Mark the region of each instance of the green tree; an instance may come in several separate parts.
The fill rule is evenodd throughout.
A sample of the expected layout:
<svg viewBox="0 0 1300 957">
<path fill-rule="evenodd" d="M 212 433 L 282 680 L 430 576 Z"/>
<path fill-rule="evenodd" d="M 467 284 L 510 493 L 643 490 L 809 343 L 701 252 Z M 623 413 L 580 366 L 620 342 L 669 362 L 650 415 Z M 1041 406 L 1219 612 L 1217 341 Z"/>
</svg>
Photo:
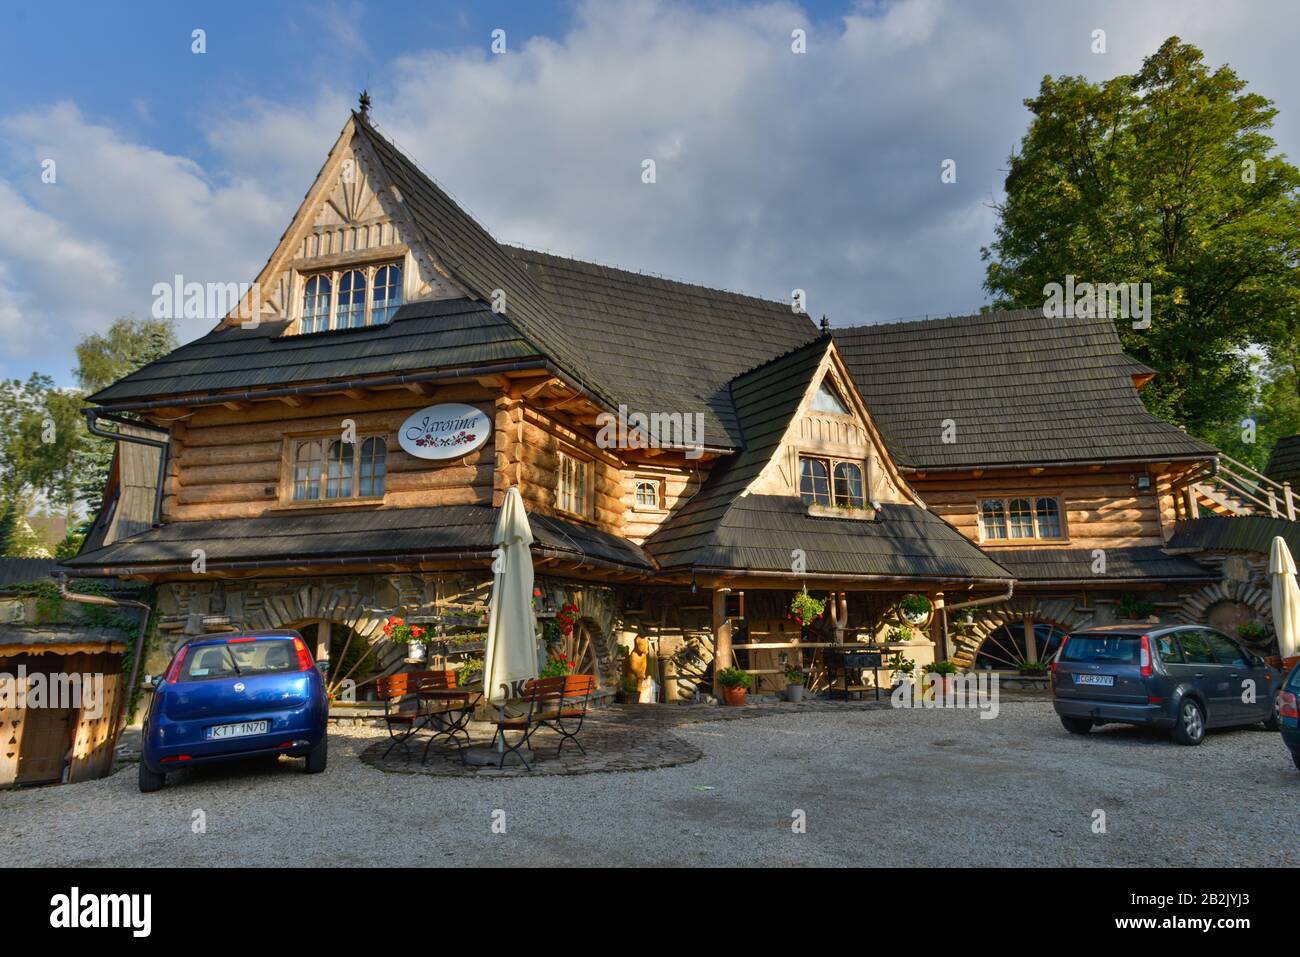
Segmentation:
<svg viewBox="0 0 1300 957">
<path fill-rule="evenodd" d="M 86 435 L 79 413 L 81 402 L 78 392 L 56 388 L 48 376 L 34 374 L 25 382 L 15 379 L 0 383 L 0 500 L 17 508 L 17 519 L 20 523 L 41 498 L 71 517 L 75 504 L 77 483 L 74 462 Z"/>
<path fill-rule="evenodd" d="M 987 263 L 985 285 L 999 307 L 1037 307 L 1045 303 L 1045 287 L 1074 275 L 1076 283 L 1151 283 L 1151 323 L 1144 331 L 1121 319 L 1116 324 L 1126 351 L 1161 372 L 1141 393 L 1150 410 L 1204 437 L 1231 435 L 1262 394 L 1246 350 L 1252 343 L 1272 350 L 1296 342 L 1300 286 L 1296 268 L 1300 250 L 1300 172 L 1277 152 L 1269 133 L 1277 110 L 1226 66 L 1211 70 L 1199 49 L 1171 36 L 1136 74 L 1093 83 L 1082 77 L 1044 77 L 1038 96 L 1025 102 L 1033 116 L 1018 152 L 1012 155 L 993 245 L 981 251 Z"/>
<path fill-rule="evenodd" d="M 105 332 L 88 336 L 77 346 L 78 366 L 76 373 L 78 383 L 89 397 L 119 379 L 174 350 L 177 345 L 173 321 L 122 317 L 115 320 Z M 79 449 L 74 464 L 77 476 L 77 497 L 93 515 L 100 505 L 110 469 L 115 443 L 85 433 L 86 440 Z"/>
</svg>

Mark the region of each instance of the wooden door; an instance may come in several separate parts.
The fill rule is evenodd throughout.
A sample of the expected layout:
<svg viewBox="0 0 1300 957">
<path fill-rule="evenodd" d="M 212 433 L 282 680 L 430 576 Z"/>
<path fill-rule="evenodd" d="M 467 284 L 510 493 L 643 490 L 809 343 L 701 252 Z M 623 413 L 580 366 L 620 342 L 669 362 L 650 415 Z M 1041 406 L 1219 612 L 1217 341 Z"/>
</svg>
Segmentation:
<svg viewBox="0 0 1300 957">
<path fill-rule="evenodd" d="M 19 750 L 16 783 L 23 784 L 49 783 L 61 780 L 64 757 L 70 748 L 77 711 L 72 709 L 29 708 L 22 711 L 24 724 Z"/>
</svg>

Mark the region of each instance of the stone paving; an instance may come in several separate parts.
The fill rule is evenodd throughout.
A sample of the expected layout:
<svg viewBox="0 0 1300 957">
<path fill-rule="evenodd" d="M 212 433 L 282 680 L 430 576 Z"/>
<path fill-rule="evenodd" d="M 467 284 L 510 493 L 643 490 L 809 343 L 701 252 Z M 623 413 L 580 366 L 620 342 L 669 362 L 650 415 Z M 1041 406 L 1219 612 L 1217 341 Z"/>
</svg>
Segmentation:
<svg viewBox="0 0 1300 957">
<path fill-rule="evenodd" d="M 422 734 L 412 746 L 409 760 L 400 744 L 383 757 L 391 742 L 386 737 L 368 747 L 359 756 L 363 762 L 383 772 L 448 777 L 514 777 L 531 775 L 572 775 L 657 769 L 692 763 L 703 753 L 672 730 L 690 724 L 751 719 L 802 713 L 839 713 L 890 708 L 887 696 L 878 702 L 870 698 L 852 701 L 808 699 L 798 704 L 783 702 L 761 702 L 739 707 L 704 705 L 614 705 L 590 712 L 578 738 L 588 753 L 584 754 L 569 741 L 557 758 L 558 734 L 545 727 L 536 732 L 530 744 L 534 754 L 532 772 L 522 766 L 476 767 L 462 764 L 457 752 L 439 743 L 429 750 L 427 761 L 421 761 L 427 736 Z M 473 723 L 470 727 L 472 746 L 487 746 L 492 738 L 492 725 Z"/>
</svg>

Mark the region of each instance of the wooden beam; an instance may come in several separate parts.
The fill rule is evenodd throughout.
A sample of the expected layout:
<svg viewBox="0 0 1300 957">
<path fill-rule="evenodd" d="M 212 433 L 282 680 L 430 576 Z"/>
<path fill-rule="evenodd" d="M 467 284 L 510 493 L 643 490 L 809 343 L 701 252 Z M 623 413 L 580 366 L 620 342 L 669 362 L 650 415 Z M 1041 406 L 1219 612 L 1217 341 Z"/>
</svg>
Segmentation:
<svg viewBox="0 0 1300 957">
<path fill-rule="evenodd" d="M 357 400 L 366 400 L 371 394 L 368 390 L 361 388 L 354 388 L 352 389 L 344 389 L 343 394 L 350 398 Z"/>
<path fill-rule="evenodd" d="M 253 407 L 252 403 L 244 401 L 237 401 L 222 402 L 223 406 L 233 411 L 247 411 Z"/>
<path fill-rule="evenodd" d="M 504 376 L 496 375 L 476 377 L 475 381 L 479 384 L 489 389 L 507 389 L 509 382 Z"/>
<path fill-rule="evenodd" d="M 732 664 L 731 624 L 726 615 L 726 598 L 730 588 L 720 588 L 713 591 L 712 624 L 714 651 L 714 685 L 713 692 L 718 698 L 722 698 L 722 688 L 717 679 L 719 672 Z"/>
<path fill-rule="evenodd" d="M 297 408 L 306 406 L 310 400 L 303 396 L 293 395 L 286 395 L 277 397 L 283 403 L 291 407 Z"/>
<path fill-rule="evenodd" d="M 432 396 L 436 390 L 432 383 L 420 381 L 418 382 L 411 382 L 405 383 L 405 387 L 410 391 L 416 394 L 424 396 Z"/>
</svg>

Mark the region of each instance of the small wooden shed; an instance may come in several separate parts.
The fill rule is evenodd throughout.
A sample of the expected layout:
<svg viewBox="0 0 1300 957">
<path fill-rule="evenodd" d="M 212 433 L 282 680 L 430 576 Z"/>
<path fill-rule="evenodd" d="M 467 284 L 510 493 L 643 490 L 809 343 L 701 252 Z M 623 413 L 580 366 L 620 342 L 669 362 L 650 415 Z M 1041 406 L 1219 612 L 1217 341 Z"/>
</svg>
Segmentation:
<svg viewBox="0 0 1300 957">
<path fill-rule="evenodd" d="M 35 628 L 0 625 L 0 786 L 83 781 L 103 776 L 111 769 L 115 743 L 115 720 L 124 686 L 123 661 L 127 646 L 119 632 L 49 626 Z"/>
</svg>

